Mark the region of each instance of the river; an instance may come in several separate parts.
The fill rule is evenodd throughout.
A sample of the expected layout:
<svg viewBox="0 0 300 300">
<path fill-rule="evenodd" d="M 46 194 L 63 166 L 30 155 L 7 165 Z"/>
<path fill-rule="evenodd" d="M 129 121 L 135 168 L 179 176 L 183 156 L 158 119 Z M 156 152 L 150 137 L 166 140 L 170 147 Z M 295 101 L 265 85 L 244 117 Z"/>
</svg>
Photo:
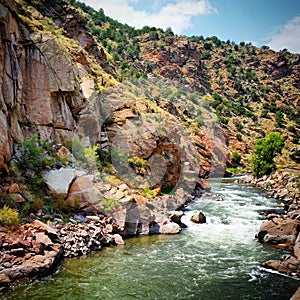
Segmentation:
<svg viewBox="0 0 300 300">
<path fill-rule="evenodd" d="M 275 299 L 282 300 L 289 299 L 300 283 L 299 281 L 278 274 L 267 272 L 259 267 L 262 262 L 271 259 L 278 259 L 284 252 L 273 247 L 260 244 L 254 237 L 262 221 L 258 212 L 268 208 L 275 208 L 278 204 L 275 200 L 269 198 L 262 192 L 252 187 L 244 185 L 238 185 L 231 180 L 222 180 L 222 182 L 212 181 L 212 194 L 191 203 L 185 213 L 182 221 L 188 226 L 180 235 L 166 236 L 153 236 L 128 239 L 125 246 L 109 248 L 92 254 L 86 257 L 67 259 L 56 274 L 42 281 L 18 285 L 12 288 L 3 298 L 9 300 L 16 299 L 21 300 L 90 299 L 159 299 L 193 299 L 197 300 L 242 299 Z M 191 214 L 198 210 L 202 210 L 207 218 L 207 224 L 195 224 L 190 221 Z"/>
</svg>

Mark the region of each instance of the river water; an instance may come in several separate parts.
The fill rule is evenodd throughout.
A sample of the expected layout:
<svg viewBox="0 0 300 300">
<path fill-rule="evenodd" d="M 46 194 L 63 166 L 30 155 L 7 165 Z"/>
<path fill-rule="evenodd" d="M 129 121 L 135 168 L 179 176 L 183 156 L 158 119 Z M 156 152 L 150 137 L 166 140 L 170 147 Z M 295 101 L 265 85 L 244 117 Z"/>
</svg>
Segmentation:
<svg viewBox="0 0 300 300">
<path fill-rule="evenodd" d="M 113 299 L 193 299 L 197 300 L 242 299 L 275 299 L 282 300 L 289 299 L 300 284 L 297 280 L 273 273 L 267 272 L 260 267 L 261 263 L 269 259 L 278 259 L 284 252 L 273 247 L 260 244 L 254 237 L 262 221 L 258 212 L 268 208 L 274 208 L 279 204 L 273 199 L 267 198 L 264 193 L 250 186 L 238 185 L 231 180 L 223 180 L 222 182 L 212 181 L 213 193 L 190 204 L 182 221 L 188 226 L 181 234 L 172 236 L 153 236 L 128 239 L 125 246 L 109 248 L 85 257 L 67 259 L 61 267 L 58 273 L 45 280 L 29 284 L 16 285 L 2 299 L 42 300 L 69 299 Z M 207 224 L 195 224 L 190 221 L 191 214 L 198 210 L 202 210 L 207 218 Z"/>
</svg>

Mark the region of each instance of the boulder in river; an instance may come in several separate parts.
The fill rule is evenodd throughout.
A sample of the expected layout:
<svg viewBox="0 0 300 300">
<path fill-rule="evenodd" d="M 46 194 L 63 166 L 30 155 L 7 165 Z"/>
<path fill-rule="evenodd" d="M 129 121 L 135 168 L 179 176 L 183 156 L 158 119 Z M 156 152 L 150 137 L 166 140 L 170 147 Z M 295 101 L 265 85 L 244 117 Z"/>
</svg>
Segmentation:
<svg viewBox="0 0 300 300">
<path fill-rule="evenodd" d="M 206 223 L 206 216 L 202 213 L 204 212 L 198 211 L 200 212 L 196 212 L 191 218 L 191 221 L 195 223 Z"/>
<path fill-rule="evenodd" d="M 299 260 L 293 256 L 288 254 L 284 254 L 280 259 L 281 260 L 270 260 L 264 263 L 263 262 L 263 267 L 270 269 L 275 270 L 279 272 L 288 274 L 295 273 L 298 275 L 300 274 L 300 260 Z"/>
<path fill-rule="evenodd" d="M 277 217 L 279 218 L 274 218 L 270 220 L 265 221 L 261 226 L 258 233 L 257 232 L 257 237 L 260 242 L 275 244 L 287 243 L 294 244 L 297 236 L 300 229 L 300 221 L 287 218 Z"/>
</svg>

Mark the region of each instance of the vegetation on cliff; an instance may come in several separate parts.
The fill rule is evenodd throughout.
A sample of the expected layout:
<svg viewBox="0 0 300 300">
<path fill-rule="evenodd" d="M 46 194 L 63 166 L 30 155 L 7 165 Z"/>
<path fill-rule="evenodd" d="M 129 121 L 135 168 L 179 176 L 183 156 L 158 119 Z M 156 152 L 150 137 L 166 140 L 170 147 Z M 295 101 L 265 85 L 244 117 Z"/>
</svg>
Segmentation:
<svg viewBox="0 0 300 300">
<path fill-rule="evenodd" d="M 264 137 L 272 131 L 278 132 L 285 140 L 285 150 L 290 153 L 296 152 L 295 155 L 286 155 L 285 164 L 295 165 L 297 163 L 294 159 L 297 153 L 300 132 L 299 128 L 300 112 L 299 107 L 300 55 L 290 53 L 285 49 L 279 52 L 274 51 L 265 46 L 258 48 L 248 43 L 236 44 L 228 40 L 223 42 L 215 36 L 205 38 L 201 36 L 188 37 L 175 35 L 170 28 L 166 30 L 146 26 L 141 29 L 136 29 L 113 20 L 105 15 L 103 10 L 96 11 L 83 3 L 72 1 L 70 2 L 83 13 L 85 24 L 112 56 L 118 67 L 118 74 L 120 80 L 144 77 L 151 78 L 170 79 L 174 88 L 181 86 L 190 99 L 197 99 L 196 106 L 206 98 L 217 116 L 229 138 L 228 142 L 231 150 L 241 155 L 245 164 L 250 157 L 255 141 Z M 165 94 L 168 101 L 175 105 L 181 116 L 193 118 L 195 108 L 184 99 L 178 99 L 177 91 L 170 89 L 155 96 L 160 99 Z M 152 82 L 148 80 L 148 90 L 155 89 Z M 148 92 L 145 96 L 151 100 L 156 97 Z"/>
<path fill-rule="evenodd" d="M 7 17 L 1 24 L 11 23 L 7 28 L 18 28 L 13 38 L 5 34 L 6 28 L 3 24 L 3 48 L 0 48 L 2 67 L 0 124 L 4 128 L 0 140 L 0 161 L 2 185 L 1 205 L 11 200 L 12 207 L 28 213 L 36 213 L 47 206 L 63 212 L 78 206 L 77 197 L 68 202 L 66 197 L 52 202 L 45 193 L 41 194 L 45 183 L 40 171 L 66 165 L 73 166 L 78 164 L 89 172 L 99 172 L 103 178 L 121 177 L 111 156 L 117 140 L 123 141 L 119 135 L 130 127 L 131 133 L 126 136 L 129 147 L 116 151 L 123 159 L 118 165 L 130 173 L 132 188 L 137 187 L 138 193 L 152 200 L 154 194 L 172 190 L 181 179 L 188 185 L 193 181 L 217 174 L 222 176 L 226 166 L 233 172 L 250 169 L 251 156 L 254 173 L 258 176 L 267 174 L 277 167 L 288 167 L 297 168 L 299 163 L 300 115 L 299 85 L 300 81 L 300 55 L 290 53 L 286 50 L 276 52 L 266 47 L 258 48 L 249 43 L 236 44 L 231 41 L 222 41 L 218 38 L 197 36 L 189 37 L 175 35 L 170 28 L 165 30 L 146 26 L 141 29 L 136 29 L 107 17 L 102 9 L 96 11 L 82 2 L 58 0 L 16 0 L 16 11 L 7 8 Z M 16 179 L 22 188 L 21 196 L 29 201 L 25 204 L 16 204 L 6 189 Z M 155 163 L 165 166 L 165 174 L 160 174 L 160 183 L 152 178 L 151 167 Z M 73 158 L 58 157 L 55 148 L 58 144 L 72 153 Z M 183 148 L 188 149 L 186 156 L 180 157 Z M 100 197 L 105 204 L 112 198 Z M 159 164 L 154 160 L 158 156 L 163 157 Z M 8 91 L 5 85 L 15 87 Z M 270 148 L 274 141 L 275 148 Z M 188 161 L 193 156 L 193 163 Z"/>
</svg>

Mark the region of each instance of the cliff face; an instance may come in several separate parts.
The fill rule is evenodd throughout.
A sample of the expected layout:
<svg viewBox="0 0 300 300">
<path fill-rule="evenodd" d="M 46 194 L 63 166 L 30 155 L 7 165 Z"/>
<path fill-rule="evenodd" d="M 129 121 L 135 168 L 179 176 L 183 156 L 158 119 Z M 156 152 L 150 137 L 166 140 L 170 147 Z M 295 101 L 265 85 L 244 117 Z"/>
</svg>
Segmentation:
<svg viewBox="0 0 300 300">
<path fill-rule="evenodd" d="M 14 143 L 23 139 L 33 133 L 37 133 L 41 139 L 49 141 L 63 142 L 84 136 L 89 138 L 92 144 L 99 140 L 103 119 L 100 115 L 101 110 L 99 106 L 99 92 L 102 87 L 114 81 L 112 76 L 115 72 L 113 65 L 109 66 L 105 52 L 95 41 L 85 28 L 80 23 L 80 18 L 77 14 L 69 15 L 70 11 L 56 2 L 49 5 L 61 18 L 55 21 L 59 22 L 65 32 L 61 34 L 57 25 L 49 23 L 38 11 L 31 7 L 31 16 L 24 9 L 28 4 L 16 4 L 12 1 L 0 0 L 0 41 L 0 101 L 1 105 L 0 116 L 1 129 L 0 138 L 0 169 L 7 169 L 7 164 L 11 157 Z M 93 60 L 99 70 L 91 71 L 92 63 L 88 64 L 88 60 Z M 45 24 L 49 28 L 53 27 L 58 32 L 45 30 L 41 24 Z M 107 74 L 102 68 L 101 64 L 107 68 L 112 75 Z M 55 11 L 56 6 L 65 12 Z"/>
<path fill-rule="evenodd" d="M 0 167 L 5 175 L 8 171 L 8 165 L 15 151 L 14 144 L 34 134 L 45 141 L 68 145 L 75 140 L 81 140 L 86 147 L 108 139 L 110 145 L 117 146 L 126 138 L 126 147 L 121 150 L 132 159 L 141 158 L 148 167 L 139 173 L 138 167 L 131 162 L 131 166 L 142 182 L 150 171 L 155 155 L 163 156 L 162 163 L 168 171 L 166 176 L 162 178 L 163 185 L 174 185 L 180 178 L 184 162 L 188 171 L 204 178 L 214 173 L 223 174 L 225 166 L 238 166 L 233 160 L 231 150 L 242 156 L 242 162 L 246 166 L 255 140 L 274 130 L 280 131 L 286 140 L 286 152 L 282 160 L 286 162 L 290 151 L 297 151 L 299 104 L 299 56 L 283 52 L 277 53 L 268 49 L 258 49 L 249 44 L 236 45 L 219 41 L 216 37 L 207 40 L 180 36 L 154 29 L 137 31 L 116 22 L 86 7 L 84 12 L 61 0 L 42 1 L 20 0 L 16 1 L 0 0 L 0 32 L 1 36 L 0 55 L 0 124 L 2 129 L 0 133 Z M 154 126 L 155 115 L 161 120 Z M 185 139 L 180 140 L 177 135 L 183 135 Z"/>
</svg>

